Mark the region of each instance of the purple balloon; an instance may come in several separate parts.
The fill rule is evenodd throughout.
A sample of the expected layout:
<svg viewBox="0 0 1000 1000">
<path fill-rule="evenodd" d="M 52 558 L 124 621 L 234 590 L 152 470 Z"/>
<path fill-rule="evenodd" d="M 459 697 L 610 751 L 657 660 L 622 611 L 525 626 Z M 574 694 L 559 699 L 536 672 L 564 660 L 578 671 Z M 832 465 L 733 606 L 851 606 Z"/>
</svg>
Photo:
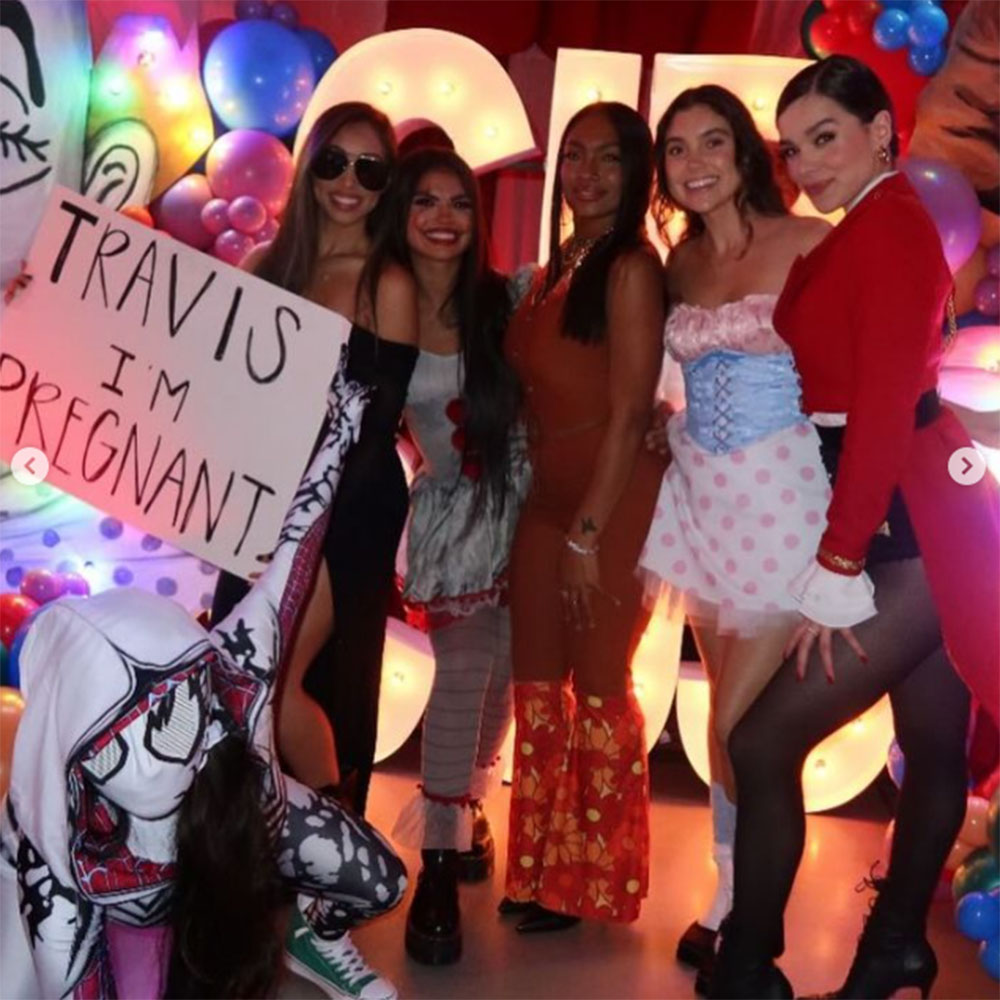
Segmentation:
<svg viewBox="0 0 1000 1000">
<path fill-rule="evenodd" d="M 62 575 L 46 569 L 32 569 L 25 574 L 21 581 L 19 589 L 22 595 L 30 598 L 41 605 L 60 597 L 65 591 L 65 581 Z"/>
<path fill-rule="evenodd" d="M 294 6 L 285 0 L 277 0 L 272 4 L 270 16 L 273 20 L 287 27 L 292 28 L 297 27 L 299 19 L 298 13 Z"/>
<path fill-rule="evenodd" d="M 241 233 L 254 234 L 267 222 L 267 210 L 261 201 L 250 195 L 242 195 L 233 200 L 229 205 L 228 212 L 228 218 L 232 227 Z"/>
<path fill-rule="evenodd" d="M 269 216 L 265 223 L 254 235 L 254 241 L 258 244 L 272 241 L 277 234 L 279 227 L 279 222 L 274 218 Z"/>
<path fill-rule="evenodd" d="M 64 572 L 62 576 L 65 586 L 64 593 L 68 595 L 81 596 L 89 596 L 90 592 L 90 586 L 88 581 L 81 574 L 74 572 Z"/>
<path fill-rule="evenodd" d="M 937 228 L 946 260 L 953 274 L 961 268 L 978 246 L 982 226 L 981 208 L 972 184 L 958 168 L 945 161 L 912 157 L 901 163 L 901 169 L 913 186 Z"/>
<path fill-rule="evenodd" d="M 235 12 L 236 18 L 240 20 L 261 19 L 268 19 L 271 15 L 271 5 L 265 0 L 238 0 L 235 4 Z"/>
<path fill-rule="evenodd" d="M 227 229 L 216 238 L 213 248 L 214 255 L 220 259 L 237 267 L 246 255 L 255 246 L 253 238 L 234 229 Z"/>
<path fill-rule="evenodd" d="M 1000 285 L 997 278 L 992 275 L 987 275 L 978 281 L 974 290 L 974 300 L 978 311 L 988 317 L 997 317 L 1000 313 Z"/>
<path fill-rule="evenodd" d="M 222 232 L 229 227 L 229 219 L 228 214 L 229 202 L 221 198 L 213 198 L 203 207 L 201 215 L 201 221 L 205 229 L 214 236 L 218 236 Z"/>
<path fill-rule="evenodd" d="M 158 226 L 179 240 L 197 249 L 206 249 L 211 245 L 213 237 L 203 226 L 201 216 L 202 210 L 211 199 L 213 193 L 205 176 L 198 174 L 189 174 L 170 187 L 162 197 L 156 214 Z"/>
<path fill-rule="evenodd" d="M 1000 243 L 994 245 L 987 251 L 986 261 L 988 273 L 995 277 L 1000 276 Z"/>
<path fill-rule="evenodd" d="M 262 202 L 270 215 L 279 215 L 287 201 L 294 169 L 291 155 L 286 147 L 274 136 L 262 131 L 240 129 L 223 134 L 212 146 L 206 159 L 206 173 L 214 196 L 230 201 L 242 195 L 250 195 Z"/>
</svg>

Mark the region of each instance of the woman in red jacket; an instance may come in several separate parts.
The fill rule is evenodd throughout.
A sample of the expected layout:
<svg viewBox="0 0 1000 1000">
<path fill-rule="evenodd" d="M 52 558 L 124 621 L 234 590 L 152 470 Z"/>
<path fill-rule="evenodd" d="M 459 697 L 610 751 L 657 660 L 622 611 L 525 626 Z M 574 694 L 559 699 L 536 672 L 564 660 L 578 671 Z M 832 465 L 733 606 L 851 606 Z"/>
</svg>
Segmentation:
<svg viewBox="0 0 1000 1000">
<path fill-rule="evenodd" d="M 783 951 L 783 913 L 801 855 L 805 829 L 800 772 L 812 746 L 889 693 L 906 766 L 887 877 L 871 880 L 878 893 L 840 997 L 887 997 L 903 986 L 918 986 L 926 998 L 938 968 L 925 934 L 926 916 L 939 873 L 963 819 L 966 788 L 965 742 L 970 698 L 955 669 L 980 701 L 997 711 L 998 506 L 994 480 L 961 486 L 948 476 L 948 457 L 970 440 L 936 394 L 937 371 L 944 344 L 941 333 L 952 282 L 935 228 L 906 179 L 892 168 L 897 149 L 890 99 L 873 72 L 852 58 L 835 56 L 806 68 L 788 83 L 778 103 L 778 123 L 789 173 L 821 211 L 848 210 L 840 226 L 792 269 L 774 314 L 775 327 L 792 348 L 802 381 L 804 411 L 817 423 L 834 492 L 815 562 L 791 584 L 804 618 L 788 649 L 793 653 L 732 734 L 729 747 L 736 777 L 740 809 L 735 848 L 735 901 L 712 978 L 713 997 L 792 997 L 791 987 L 772 960 Z"/>
</svg>

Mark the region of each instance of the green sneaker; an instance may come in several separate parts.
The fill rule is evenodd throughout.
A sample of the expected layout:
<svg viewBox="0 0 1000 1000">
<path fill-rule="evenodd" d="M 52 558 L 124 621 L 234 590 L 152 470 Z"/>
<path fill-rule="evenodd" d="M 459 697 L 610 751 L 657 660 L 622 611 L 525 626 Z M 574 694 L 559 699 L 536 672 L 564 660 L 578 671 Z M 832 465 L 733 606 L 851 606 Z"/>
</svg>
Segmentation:
<svg viewBox="0 0 1000 1000">
<path fill-rule="evenodd" d="M 366 962 L 346 932 L 336 940 L 326 940 L 316 935 L 295 906 L 285 942 L 285 963 L 288 968 L 315 984 L 334 1000 L 397 1000 L 398 995 L 394 986 L 374 971 Z"/>
</svg>

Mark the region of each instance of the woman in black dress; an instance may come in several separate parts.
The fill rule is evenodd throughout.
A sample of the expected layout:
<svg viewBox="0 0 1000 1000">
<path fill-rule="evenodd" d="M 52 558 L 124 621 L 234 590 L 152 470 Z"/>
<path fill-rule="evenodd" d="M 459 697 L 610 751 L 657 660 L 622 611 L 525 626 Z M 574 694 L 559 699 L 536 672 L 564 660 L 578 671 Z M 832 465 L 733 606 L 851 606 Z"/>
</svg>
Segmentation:
<svg viewBox="0 0 1000 1000">
<path fill-rule="evenodd" d="M 413 279 L 403 267 L 376 250 L 397 153 L 389 119 L 368 105 L 352 101 L 329 108 L 314 123 L 298 161 L 288 206 L 276 240 L 250 254 L 242 265 L 254 274 L 352 319 L 347 377 L 376 388 L 363 419 L 360 437 L 348 457 L 324 544 L 324 559 L 286 664 L 278 722 L 279 748 L 289 770 L 309 787 L 334 791 L 360 814 L 364 811 L 374 754 L 385 625 L 393 588 L 395 555 L 409 506 L 405 480 L 395 449 L 395 434 L 416 357 L 416 294 Z M 224 572 L 216 590 L 212 619 L 223 617 L 247 589 L 245 581 Z"/>
</svg>

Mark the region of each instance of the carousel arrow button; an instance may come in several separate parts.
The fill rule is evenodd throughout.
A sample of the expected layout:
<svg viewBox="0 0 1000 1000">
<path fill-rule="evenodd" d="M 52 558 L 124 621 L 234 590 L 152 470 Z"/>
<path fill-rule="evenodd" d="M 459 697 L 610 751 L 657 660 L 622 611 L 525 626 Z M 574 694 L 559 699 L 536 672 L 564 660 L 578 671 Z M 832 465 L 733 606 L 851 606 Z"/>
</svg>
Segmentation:
<svg viewBox="0 0 1000 1000">
<path fill-rule="evenodd" d="M 12 474 L 17 482 L 26 486 L 33 486 L 45 480 L 49 470 L 49 462 L 45 454 L 39 449 L 31 447 L 25 447 L 17 451 L 12 458 L 10 466 Z"/>
<path fill-rule="evenodd" d="M 975 447 L 962 447 L 954 451 L 949 458 L 948 465 L 948 473 L 957 484 L 967 486 L 974 485 L 982 479 L 986 469 L 986 462 L 981 453 Z"/>
</svg>

